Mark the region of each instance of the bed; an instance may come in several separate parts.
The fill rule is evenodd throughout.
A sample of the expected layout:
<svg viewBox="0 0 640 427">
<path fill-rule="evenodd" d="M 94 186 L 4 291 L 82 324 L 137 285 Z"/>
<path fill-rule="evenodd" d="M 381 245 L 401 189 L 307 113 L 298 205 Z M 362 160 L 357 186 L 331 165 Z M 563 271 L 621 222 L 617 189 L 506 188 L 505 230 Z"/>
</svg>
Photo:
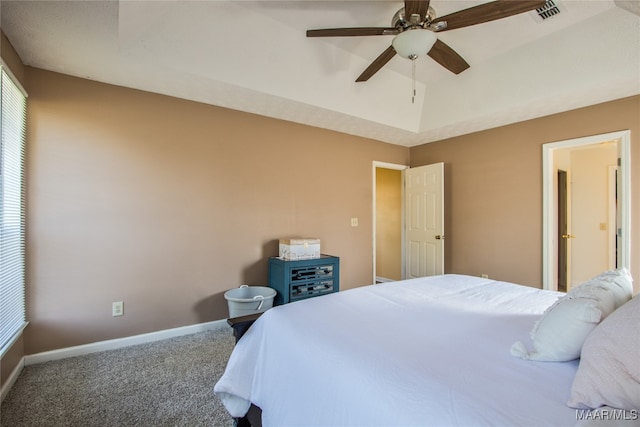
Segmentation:
<svg viewBox="0 0 640 427">
<path fill-rule="evenodd" d="M 516 357 L 509 351 L 516 341 L 531 347 L 530 331 L 543 314 L 562 294 L 509 283 L 462 275 L 444 275 L 367 286 L 276 307 L 265 312 L 238 341 L 223 375 L 213 389 L 232 416 L 241 418 L 252 408 L 261 410 L 261 421 L 263 426 L 380 426 L 449 425 L 560 426 L 575 425 L 578 420 L 576 409 L 566 405 L 580 360 L 552 363 Z"/>
</svg>

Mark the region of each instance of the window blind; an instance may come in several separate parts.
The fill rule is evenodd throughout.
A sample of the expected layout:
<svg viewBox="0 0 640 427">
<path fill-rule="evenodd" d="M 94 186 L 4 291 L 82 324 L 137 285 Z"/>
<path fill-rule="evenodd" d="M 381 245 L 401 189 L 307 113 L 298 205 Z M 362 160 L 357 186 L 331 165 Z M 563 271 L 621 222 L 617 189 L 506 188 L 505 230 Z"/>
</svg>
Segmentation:
<svg viewBox="0 0 640 427">
<path fill-rule="evenodd" d="M 0 162 L 0 355 L 4 354 L 18 336 L 26 324 L 25 307 L 25 222 L 24 165 L 26 114 L 26 96 L 19 86 L 15 83 L 5 68 L 0 65 L 0 127 L 1 131 Z"/>
</svg>

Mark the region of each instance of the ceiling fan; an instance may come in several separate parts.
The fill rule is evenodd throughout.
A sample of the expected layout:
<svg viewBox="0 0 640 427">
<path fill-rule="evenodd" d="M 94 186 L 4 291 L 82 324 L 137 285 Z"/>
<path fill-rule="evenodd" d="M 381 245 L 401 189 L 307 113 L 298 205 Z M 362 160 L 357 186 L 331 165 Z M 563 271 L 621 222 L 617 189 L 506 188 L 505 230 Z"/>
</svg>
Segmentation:
<svg viewBox="0 0 640 427">
<path fill-rule="evenodd" d="M 457 75 L 468 68 L 469 64 L 457 53 L 450 47 L 436 37 L 434 33 L 466 27 L 508 17 L 545 6 L 546 0 L 497 0 L 469 8 L 437 18 L 433 9 L 429 4 L 431 0 L 404 1 L 404 6 L 393 17 L 391 27 L 363 27 L 307 30 L 306 37 L 333 37 L 395 35 L 392 45 L 382 52 L 356 80 L 356 82 L 366 81 L 378 71 L 397 54 L 403 57 L 413 60 L 422 55 L 426 54 L 441 65 Z"/>
</svg>

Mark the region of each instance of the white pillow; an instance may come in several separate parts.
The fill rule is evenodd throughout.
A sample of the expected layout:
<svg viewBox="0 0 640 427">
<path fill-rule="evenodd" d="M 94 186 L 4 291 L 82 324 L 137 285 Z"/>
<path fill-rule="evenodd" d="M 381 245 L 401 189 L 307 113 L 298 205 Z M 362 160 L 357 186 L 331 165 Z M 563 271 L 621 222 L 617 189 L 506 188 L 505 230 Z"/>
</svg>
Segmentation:
<svg viewBox="0 0 640 427">
<path fill-rule="evenodd" d="M 607 318 L 589 335 L 583 347 L 580 364 L 573 383 L 568 403 L 569 407 L 584 409 L 595 408 L 605 405 L 620 409 L 633 410 L 640 410 L 640 297 L 635 297 Z"/>
<path fill-rule="evenodd" d="M 605 272 L 582 285 L 577 288 L 590 284 L 591 283 L 597 283 L 605 286 L 609 288 L 614 292 L 616 309 L 621 306 L 632 298 L 633 290 L 633 280 L 629 271 L 625 268 Z"/>
<path fill-rule="evenodd" d="M 583 284 L 573 289 L 547 309 L 531 331 L 531 337 L 534 349 L 530 352 L 522 342 L 517 342 L 512 345 L 511 350 L 512 355 L 528 360 L 545 361 L 567 361 L 579 358 L 583 343 L 587 337 L 603 319 L 616 309 L 616 294 L 607 284 L 596 281 Z"/>
<path fill-rule="evenodd" d="M 581 348 L 587 336 L 591 333 L 606 314 L 596 299 L 588 298 L 567 298 L 566 296 L 561 298 L 548 309 L 534 327 L 531 334 L 534 350 L 529 352 L 522 342 L 516 342 L 511 349 L 511 354 L 528 360 L 545 361 L 569 361 L 580 357 Z"/>
</svg>

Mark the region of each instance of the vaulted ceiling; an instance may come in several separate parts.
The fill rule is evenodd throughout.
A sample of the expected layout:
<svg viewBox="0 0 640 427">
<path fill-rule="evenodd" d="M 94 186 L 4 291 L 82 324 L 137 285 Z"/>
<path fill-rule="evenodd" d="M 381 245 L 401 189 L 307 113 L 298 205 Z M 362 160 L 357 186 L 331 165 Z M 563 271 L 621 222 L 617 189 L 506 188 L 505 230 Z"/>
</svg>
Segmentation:
<svg viewBox="0 0 640 427">
<path fill-rule="evenodd" d="M 405 146 L 412 146 L 640 93 L 640 6 L 638 0 L 554 0 L 560 13 L 544 21 L 533 11 L 500 20 L 436 34 L 438 38 L 456 50 L 472 66 L 457 76 L 427 57 L 416 60 L 415 83 L 417 94 L 412 104 L 412 61 L 396 56 L 367 82 L 355 83 L 355 79 L 391 42 L 393 36 L 306 38 L 306 29 L 346 27 L 389 27 L 393 16 L 404 4 L 398 1 L 1 1 L 1 27 L 25 64 L 74 76 L 178 97 L 367 137 Z M 476 0 L 433 0 L 431 4 L 438 17 L 483 3 Z"/>
</svg>

